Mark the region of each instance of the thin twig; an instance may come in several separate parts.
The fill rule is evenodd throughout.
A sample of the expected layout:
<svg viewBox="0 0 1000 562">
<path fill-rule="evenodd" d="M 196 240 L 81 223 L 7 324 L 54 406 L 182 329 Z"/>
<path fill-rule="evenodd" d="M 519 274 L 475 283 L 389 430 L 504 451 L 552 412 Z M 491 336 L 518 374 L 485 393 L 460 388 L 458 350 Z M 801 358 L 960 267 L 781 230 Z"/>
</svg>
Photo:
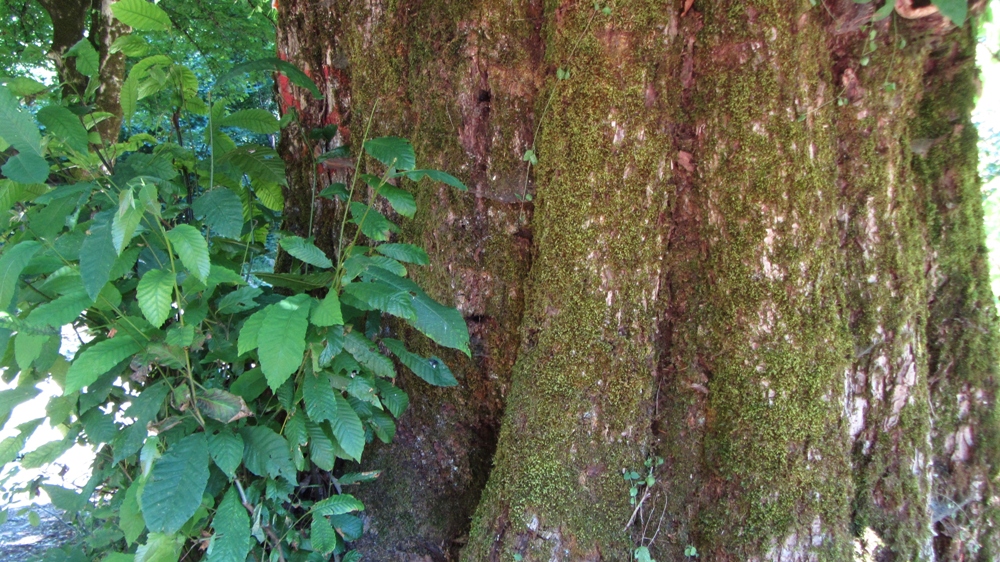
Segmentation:
<svg viewBox="0 0 1000 562">
<path fill-rule="evenodd" d="M 651 494 L 650 495 L 649 487 L 647 486 L 642 497 L 637 504 L 628 522 L 623 530 L 627 532 L 629 528 L 635 520 L 637 515 L 645 500 L 649 498 Z"/>
</svg>

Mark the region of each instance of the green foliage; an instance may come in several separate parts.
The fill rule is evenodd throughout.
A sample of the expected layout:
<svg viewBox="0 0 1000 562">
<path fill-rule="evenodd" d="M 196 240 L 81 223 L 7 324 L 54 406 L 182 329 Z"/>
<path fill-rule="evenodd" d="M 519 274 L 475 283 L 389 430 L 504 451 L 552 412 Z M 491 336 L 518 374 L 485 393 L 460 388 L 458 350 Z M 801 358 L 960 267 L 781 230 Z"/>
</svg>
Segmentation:
<svg viewBox="0 0 1000 562">
<path fill-rule="evenodd" d="M 122 107 L 134 125 L 147 121 L 143 103 L 169 103 L 167 114 L 204 119 L 205 150 L 140 132 L 115 145 L 100 144 L 94 128 L 101 116 L 25 82 L 0 87 L 0 138 L 13 149 L 4 153 L 0 190 L 9 210 L 0 230 L 0 364 L 15 387 L 0 393 L 0 421 L 6 421 L 13 408 L 39 395 L 38 384 L 49 380 L 63 390 L 46 408 L 46 416 L 22 425 L 0 444 L 0 466 L 17 460 L 22 468 L 47 465 L 76 443 L 99 448 L 91 482 L 78 491 L 41 483 L 55 504 L 74 513 L 87 532 L 76 551 L 86 560 L 171 561 L 204 555 L 213 562 L 276 558 L 279 550 L 286 560 L 317 560 L 334 553 L 342 560 L 358 560 L 348 545 L 362 534 L 361 501 L 338 490 L 376 479 L 380 473 L 348 472 L 372 440 L 390 441 L 410 399 L 395 383 L 401 365 L 434 386 L 454 386 L 458 381 L 442 359 L 412 353 L 381 324 L 389 316 L 406 323 L 438 345 L 470 354 L 468 330 L 460 313 L 431 299 L 409 276 L 409 269 L 430 262 L 423 248 L 396 240 L 399 223 L 417 212 L 411 182 L 428 179 L 465 190 L 459 179 L 440 171 L 419 169 L 412 144 L 395 136 L 362 140 L 360 154 L 338 149 L 336 157 L 359 159 L 359 174 L 329 194 L 345 203 L 335 250 L 325 254 L 314 241 L 281 231 L 285 166 L 274 150 L 239 134 L 279 134 L 282 122 L 267 110 L 200 98 L 199 74 L 175 58 L 157 52 L 155 35 L 171 27 L 170 3 L 123 0 L 113 5 L 116 18 L 150 35 L 125 35 L 113 48 L 135 59 L 122 88 Z M 276 70 L 313 91 L 315 87 L 302 72 L 283 61 L 268 59 L 239 65 L 216 82 L 215 89 L 251 71 Z M 290 272 L 260 272 L 251 265 L 267 255 L 267 240 L 291 257 Z M 299 490 L 299 473 L 315 469 L 343 475 L 321 489 Z M 28 439 L 46 419 L 66 436 L 24 452 Z M 84 41 L 74 50 L 79 71 L 96 76 L 99 69 Z M 81 335 L 81 347 L 60 349 L 59 331 L 70 327 Z M 387 216 L 372 207 L 386 200 L 395 212 Z"/>
<path fill-rule="evenodd" d="M 119 0 L 111 6 L 112 13 L 118 20 L 136 30 L 145 31 L 156 31 L 169 29 L 171 25 L 169 17 L 161 8 L 144 0 Z"/>
</svg>

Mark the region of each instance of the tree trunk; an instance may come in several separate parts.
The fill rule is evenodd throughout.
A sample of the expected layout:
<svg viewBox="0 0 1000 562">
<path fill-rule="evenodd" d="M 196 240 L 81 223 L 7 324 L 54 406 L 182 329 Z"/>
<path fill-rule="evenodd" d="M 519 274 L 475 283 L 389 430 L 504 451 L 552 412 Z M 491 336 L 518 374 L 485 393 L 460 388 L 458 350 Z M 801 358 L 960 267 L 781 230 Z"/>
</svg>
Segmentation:
<svg viewBox="0 0 1000 562">
<path fill-rule="evenodd" d="M 64 96 L 76 96 L 81 102 L 87 87 L 87 77 L 76 70 L 74 58 L 64 56 L 67 51 L 83 38 L 89 22 L 90 26 L 87 37 L 99 54 L 100 69 L 98 75 L 93 78 L 100 82 L 95 92 L 94 103 L 99 110 L 111 113 L 111 117 L 98 124 L 97 129 L 105 143 L 116 143 L 120 132 L 122 116 L 120 92 L 125 70 L 125 55 L 121 53 L 110 53 L 110 47 L 114 40 L 128 31 L 128 27 L 114 19 L 110 7 L 113 0 L 39 0 L 39 4 L 47 11 L 53 23 L 53 42 L 50 54 L 54 60 Z"/>
<path fill-rule="evenodd" d="M 461 550 L 462 560 L 625 560 L 642 545 L 660 560 L 680 560 L 694 552 L 709 560 L 850 560 L 858 547 L 880 560 L 990 560 L 997 552 L 994 468 L 997 464 L 995 314 L 988 282 L 971 110 L 976 91 L 971 27 L 956 29 L 940 16 L 870 22 L 877 4 L 785 2 L 615 2 L 609 15 L 590 3 L 480 0 L 474 2 L 281 0 L 278 53 L 307 70 L 327 95 L 321 102 L 280 81 L 284 109 L 297 109 L 302 133 L 331 124 L 339 131 L 328 146 L 317 146 L 296 130 L 282 141 L 291 176 L 287 207 L 292 229 L 316 235 L 319 244 L 334 248 L 333 205 L 320 204 L 310 222 L 313 194 L 337 177 L 313 168 L 311 157 L 338 144 L 359 142 L 373 107 L 372 130 L 413 138 L 420 160 L 466 179 L 471 193 L 457 195 L 433 184 L 416 187 L 421 213 L 404 227 L 404 238 L 426 245 L 434 263 L 416 274 L 434 296 L 459 306 L 476 343 L 472 362 L 453 357 L 461 387 L 436 391 L 407 380 L 413 403 L 392 446 L 380 447 L 364 464 L 386 471 L 362 496 L 368 506 L 369 532 L 359 548 L 375 560 L 451 560 Z M 532 169 L 520 158 L 530 148 L 540 159 Z"/>
</svg>

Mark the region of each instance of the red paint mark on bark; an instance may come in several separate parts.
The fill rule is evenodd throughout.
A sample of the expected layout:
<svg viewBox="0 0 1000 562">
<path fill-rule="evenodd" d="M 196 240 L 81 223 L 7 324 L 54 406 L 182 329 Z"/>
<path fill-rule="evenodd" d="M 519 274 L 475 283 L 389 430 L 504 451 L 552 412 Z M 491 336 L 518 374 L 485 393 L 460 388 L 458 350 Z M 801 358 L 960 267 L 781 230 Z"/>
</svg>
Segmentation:
<svg viewBox="0 0 1000 562">
<path fill-rule="evenodd" d="M 291 85 L 287 77 L 280 73 L 277 77 L 278 88 L 282 103 L 282 111 L 283 113 L 289 110 L 289 108 L 294 108 L 297 110 L 301 110 L 301 109 L 296 98 L 291 91 Z"/>
</svg>

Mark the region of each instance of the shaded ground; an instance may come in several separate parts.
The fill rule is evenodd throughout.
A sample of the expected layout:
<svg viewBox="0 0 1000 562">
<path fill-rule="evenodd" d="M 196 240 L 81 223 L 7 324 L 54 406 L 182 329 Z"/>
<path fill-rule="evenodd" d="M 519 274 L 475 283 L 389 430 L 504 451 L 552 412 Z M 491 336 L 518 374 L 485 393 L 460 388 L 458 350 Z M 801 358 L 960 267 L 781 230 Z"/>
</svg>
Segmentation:
<svg viewBox="0 0 1000 562">
<path fill-rule="evenodd" d="M 0 528 L 0 559 L 4 562 L 27 562 L 39 558 L 46 550 L 69 542 L 74 537 L 74 530 L 61 520 L 59 511 L 50 505 L 36 506 L 36 511 L 40 517 L 40 523 L 36 528 L 30 524 L 27 512 L 18 516 L 12 508 L 9 518 Z"/>
</svg>

